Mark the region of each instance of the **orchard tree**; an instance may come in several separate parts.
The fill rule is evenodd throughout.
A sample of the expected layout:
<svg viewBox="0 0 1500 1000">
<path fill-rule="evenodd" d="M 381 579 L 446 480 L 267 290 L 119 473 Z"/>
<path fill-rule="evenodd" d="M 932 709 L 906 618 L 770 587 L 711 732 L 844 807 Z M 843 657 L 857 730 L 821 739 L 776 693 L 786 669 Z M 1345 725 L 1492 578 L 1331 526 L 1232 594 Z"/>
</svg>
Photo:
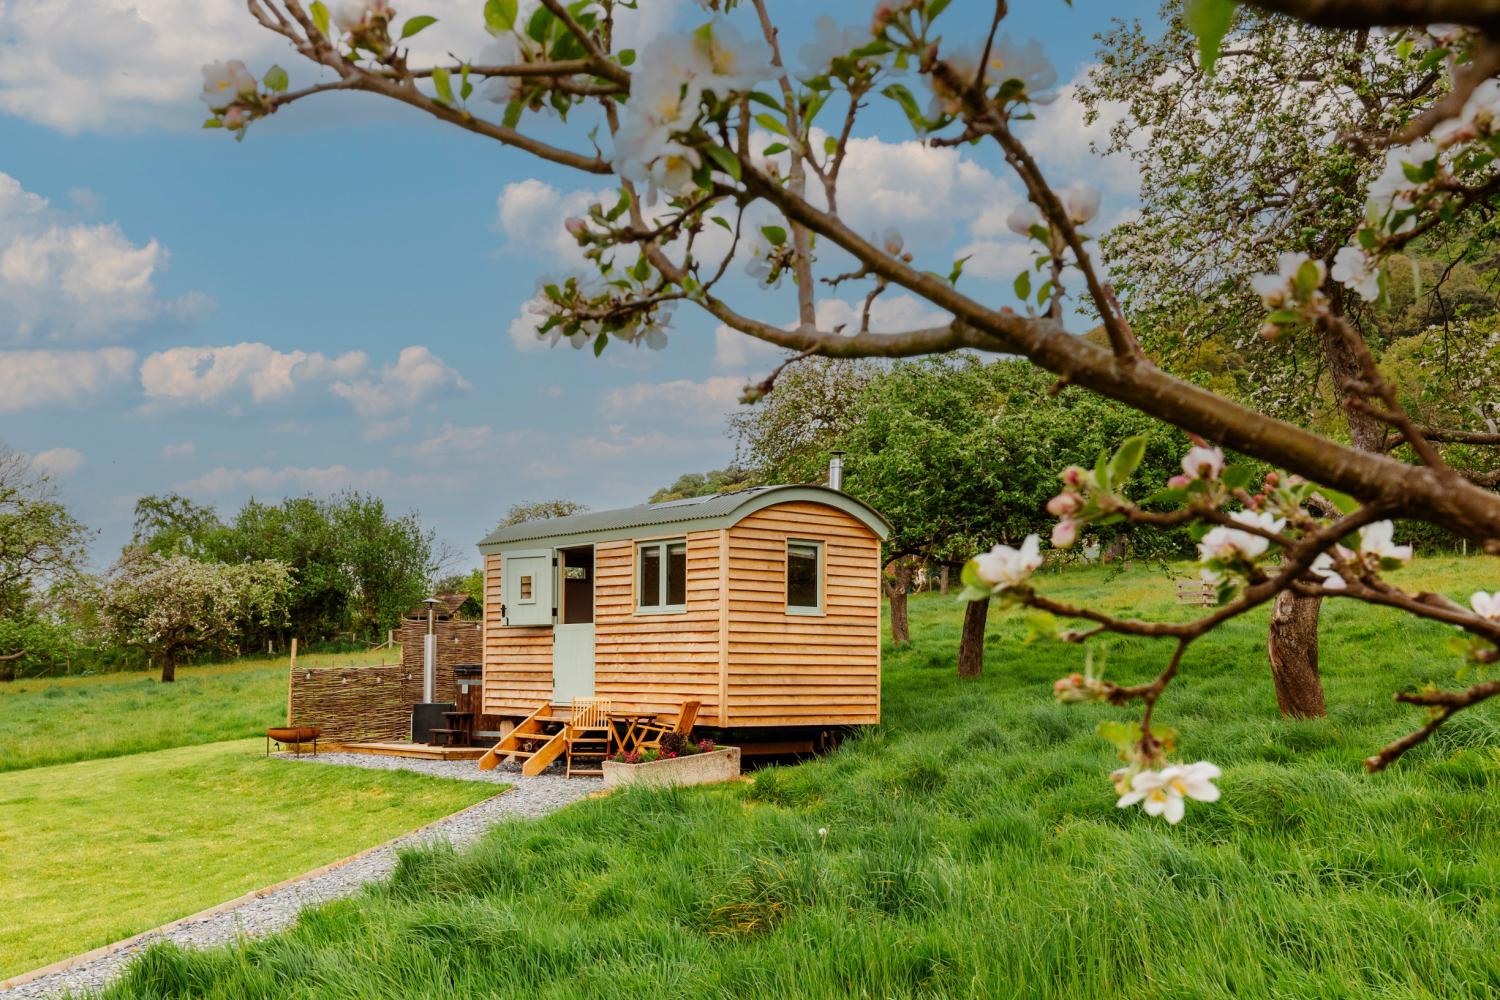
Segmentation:
<svg viewBox="0 0 1500 1000">
<path fill-rule="evenodd" d="M 19 616 L 40 593 L 79 574 L 86 553 L 87 531 L 60 502 L 50 477 L 36 468 L 28 456 L 0 445 L 0 618 Z M 15 652 L 0 648 L 2 654 Z"/>
<path fill-rule="evenodd" d="M 1389 259 L 1420 239 L 1440 240 L 1492 204 L 1499 187 L 1500 0 L 1246 0 L 1248 6 L 1318 25 L 1331 47 L 1356 36 L 1434 74 L 1442 96 L 1409 122 L 1375 119 L 1359 140 L 1381 150 L 1379 171 L 1367 189 L 1357 231 L 1326 260 L 1292 248 L 1253 281 L 1266 337 L 1340 342 L 1354 366 L 1340 375 L 1346 400 L 1404 442 L 1397 452 L 1377 452 L 1179 377 L 1154 363 L 1093 251 L 1100 195 L 1089 184 L 1055 187 L 1015 130 L 1039 101 L 1051 100 L 1057 75 L 1038 44 L 1020 45 L 1005 34 L 1006 2 L 975 23 L 944 16 L 948 0 L 886 0 L 866 27 L 820 30 L 792 70 L 765 0 L 701 3 L 715 13 L 681 31 L 658 34 L 641 53 L 616 48 L 614 0 L 545 0 L 521 19 L 515 0 L 486 0 L 483 17 L 496 42 L 482 54 L 415 65 L 405 41 L 433 20 L 418 8 L 402 19 L 386 0 L 353 0 L 331 16 L 320 0 L 246 0 L 251 15 L 322 76 L 292 89 L 287 71 L 273 66 L 258 80 L 238 61 L 206 67 L 204 93 L 214 124 L 240 136 L 260 118 L 330 91 L 361 91 L 394 100 L 479 136 L 589 177 L 614 176 L 619 193 L 566 224 L 594 270 L 543 284 L 538 336 L 600 352 L 617 343 L 664 347 L 675 308 L 703 311 L 727 328 L 804 356 L 901 358 L 966 349 L 1025 358 L 1068 384 L 1106 396 L 1199 437 L 1170 486 L 1145 502 L 1131 485 L 1146 443 L 1134 436 L 1091 468 L 1067 467 L 1054 508 L 1073 534 L 1108 521 L 1194 530 L 1205 572 L 1220 585 L 1221 605 L 1189 622 L 1139 621 L 1049 599 L 1028 578 L 1043 560 L 1037 536 L 983 554 L 964 567 L 969 595 L 1026 606 L 1083 626 L 1057 629 L 1057 638 L 1082 644 L 1105 631 L 1160 639 L 1166 650 L 1155 678 L 1124 684 L 1082 674 L 1059 681 L 1059 698 L 1143 706 L 1138 722 L 1112 730 L 1128 763 L 1115 777 L 1121 803 L 1178 821 L 1186 798 L 1216 798 L 1214 765 L 1174 763 L 1171 735 L 1154 713 L 1199 637 L 1287 592 L 1386 605 L 1456 627 L 1469 637 L 1462 658 L 1483 666 L 1500 660 L 1500 601 L 1481 593 L 1466 608 L 1438 595 L 1406 593 L 1381 575 L 1411 552 L 1392 538 L 1392 518 L 1430 522 L 1500 554 L 1500 498 L 1446 461 L 1440 443 L 1500 444 L 1488 428 L 1419 426 L 1341 302 L 1380 299 Z M 958 287 L 962 269 L 945 260 L 917 261 L 894 230 L 871 236 L 840 216 L 840 196 L 860 180 L 845 172 L 851 140 L 867 127 L 863 109 L 889 100 L 933 146 L 963 145 L 1006 164 L 1029 198 L 1007 221 L 1035 258 L 1014 286 L 1023 308 L 999 308 Z M 1369 758 L 1372 771 L 1387 766 L 1458 712 L 1500 694 L 1500 681 L 1484 678 L 1455 689 L 1400 692 L 1397 699 L 1430 712 L 1424 725 Z M 1192 0 L 1193 25 L 1206 71 L 1236 13 L 1233 0 Z M 890 288 L 912 295 L 941 318 L 913 328 L 881 328 L 873 304 Z M 796 318 L 786 324 L 771 292 L 738 303 L 722 280 L 737 256 L 766 288 L 783 288 Z M 818 297 L 830 286 L 860 302 L 854 322 L 819 327 Z M 1257 485 L 1243 466 L 1224 466 L 1223 447 L 1251 456 L 1276 470 Z M 1103 326 L 1103 345 L 1068 330 L 1079 311 Z M 753 399 L 775 388 L 775 373 L 746 392 Z M 536 120 L 548 112 L 567 117 L 562 127 Z M 1245 223 L 1275 240 L 1263 217 Z M 1297 223 L 1320 228 L 1317 208 Z"/>
<path fill-rule="evenodd" d="M 161 663 L 161 682 L 173 683 L 177 666 L 186 658 L 206 651 L 231 649 L 247 627 L 273 628 L 284 617 L 293 574 L 285 564 L 272 560 L 231 564 L 206 563 L 183 555 L 163 556 L 137 549 L 126 553 L 111 571 L 102 588 L 99 605 L 105 631 L 116 643 L 140 647 Z"/>
<path fill-rule="evenodd" d="M 141 496 L 134 505 L 133 529 L 128 548 L 142 548 L 160 555 L 187 555 L 197 558 L 211 558 L 224 526 L 211 506 L 201 505 L 176 493 Z"/>
<path fill-rule="evenodd" d="M 879 366 L 872 362 L 810 357 L 747 391 L 760 398 L 756 406 L 733 413 L 729 421 L 741 460 L 761 483 L 822 482 L 826 475 L 830 451 L 857 420 L 862 396 L 878 375 Z"/>
<path fill-rule="evenodd" d="M 498 529 L 534 520 L 555 518 L 585 512 L 589 509 L 586 505 L 568 499 L 558 498 L 557 499 L 515 504 L 511 506 L 497 525 Z"/>
<path fill-rule="evenodd" d="M 655 491 L 649 499 L 650 504 L 738 491 L 756 484 L 753 473 L 733 465 L 721 470 L 713 470 L 706 473 L 688 473 L 678 477 L 671 485 Z"/>
<path fill-rule="evenodd" d="M 1167 3 L 1159 35 L 1133 22 L 1101 37 L 1100 59 L 1079 96 L 1094 114 L 1114 103 L 1124 110 L 1111 130 L 1106 152 L 1128 155 L 1139 166 L 1141 213 L 1104 237 L 1103 249 L 1142 344 L 1166 369 L 1191 373 L 1232 358 L 1227 388 L 1263 410 L 1307 425 L 1322 426 L 1362 450 L 1384 452 L 1400 436 L 1366 395 L 1360 347 L 1331 324 L 1316 325 L 1311 336 L 1284 337 L 1269 323 L 1252 281 L 1285 254 L 1307 255 L 1334 275 L 1325 290 L 1328 314 L 1346 321 L 1375 356 L 1404 331 L 1389 308 L 1378 308 L 1383 286 L 1353 240 L 1365 224 L 1371 183 L 1391 183 L 1385 137 L 1410 127 L 1444 98 L 1455 53 L 1433 36 L 1393 39 L 1367 27 L 1334 33 L 1248 6 L 1238 8 L 1211 68 L 1180 4 Z M 1324 715 L 1324 695 L 1318 673 L 1318 598 L 1286 589 L 1275 602 L 1268 637 L 1268 654 L 1282 711 L 1299 716 Z M 1454 317 L 1443 289 L 1464 259 L 1494 256 L 1493 224 L 1472 212 L 1443 227 L 1443 258 L 1422 294 L 1445 325 Z M 1463 369 L 1484 347 L 1477 336 L 1449 355 L 1450 369 Z M 1411 265 L 1406 262 L 1400 292 L 1410 298 Z"/>
</svg>

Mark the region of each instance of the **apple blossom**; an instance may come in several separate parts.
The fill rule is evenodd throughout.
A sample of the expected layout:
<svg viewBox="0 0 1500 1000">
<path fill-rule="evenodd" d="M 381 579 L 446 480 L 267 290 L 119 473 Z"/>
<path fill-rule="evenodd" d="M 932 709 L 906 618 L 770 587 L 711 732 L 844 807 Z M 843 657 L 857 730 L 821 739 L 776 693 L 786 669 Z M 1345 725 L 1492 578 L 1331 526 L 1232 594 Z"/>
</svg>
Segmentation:
<svg viewBox="0 0 1500 1000">
<path fill-rule="evenodd" d="M 1500 620 L 1500 591 L 1489 593 L 1477 591 L 1471 596 L 1470 604 L 1475 613 L 1484 618 L 1492 620 Z"/>
<path fill-rule="evenodd" d="M 1036 569 L 1042 564 L 1042 557 L 1039 551 L 1039 536 L 1033 533 L 1027 536 L 1019 548 L 997 543 L 989 552 L 975 556 L 974 563 L 979 578 L 997 592 L 1020 585 Z"/>
<path fill-rule="evenodd" d="M 1240 559 L 1246 561 L 1254 561 L 1264 554 L 1270 545 L 1270 540 L 1262 535 L 1223 525 L 1219 525 L 1208 531 L 1198 543 L 1201 561 Z M 1269 513 L 1241 510 L 1229 516 L 1233 521 L 1274 534 L 1279 533 L 1285 525 L 1285 520 Z"/>
<path fill-rule="evenodd" d="M 814 23 L 814 39 L 799 48 L 798 55 L 805 69 L 804 78 L 813 78 L 825 74 L 834 60 L 847 55 L 867 42 L 870 38 L 867 34 L 851 27 L 841 28 L 834 18 L 826 14 L 818 17 Z"/>
<path fill-rule="evenodd" d="M 1050 498 L 1046 505 L 1047 512 L 1055 517 L 1066 517 L 1078 511 L 1083 505 L 1083 500 L 1076 492 L 1065 491 Z"/>
<path fill-rule="evenodd" d="M 702 82 L 704 89 L 713 92 L 722 99 L 732 94 L 751 90 L 758 83 L 775 75 L 772 49 L 764 40 L 754 37 L 747 39 L 727 20 L 720 17 L 693 34 L 697 50 L 706 65 L 706 74 Z"/>
<path fill-rule="evenodd" d="M 1063 548 L 1071 546 L 1077 537 L 1078 522 L 1070 518 L 1064 518 L 1054 526 L 1051 535 L 1051 543 L 1054 547 Z"/>
<path fill-rule="evenodd" d="M 255 94 L 257 90 L 257 82 L 240 59 L 226 62 L 217 62 L 204 65 L 202 69 L 204 80 L 201 97 L 211 110 L 224 111 L 240 97 Z"/>
<path fill-rule="evenodd" d="M 333 8 L 332 17 L 334 24 L 346 33 L 355 33 L 378 19 L 388 21 L 395 16 L 395 9 L 382 0 L 346 0 Z"/>
<path fill-rule="evenodd" d="M 1320 579 L 1321 584 L 1325 589 L 1338 590 L 1346 588 L 1346 582 L 1335 566 L 1334 561 L 1328 553 L 1324 552 L 1319 554 L 1309 567 L 1309 572 Z"/>
<path fill-rule="evenodd" d="M 1412 558 L 1413 549 L 1411 545 L 1395 545 L 1393 539 L 1394 526 L 1391 521 L 1385 520 L 1369 524 L 1360 531 L 1359 551 L 1361 555 L 1374 557 L 1383 562 L 1406 563 Z"/>
<path fill-rule="evenodd" d="M 1414 197 L 1420 185 L 1407 178 L 1406 170 L 1407 166 L 1421 168 L 1439 156 L 1435 143 L 1424 139 L 1404 147 L 1395 147 L 1388 150 L 1382 172 L 1370 184 L 1367 190 L 1367 208 L 1373 218 L 1383 220 L 1388 214 L 1406 211 L 1414 207 Z M 1398 233 L 1415 225 L 1415 219 L 1407 218 L 1397 228 Z"/>
<path fill-rule="evenodd" d="M 746 274 L 756 279 L 762 288 L 779 287 L 785 270 L 779 267 L 775 259 L 778 248 L 771 244 L 761 231 L 757 230 L 749 247 L 750 257 L 744 268 Z"/>
<path fill-rule="evenodd" d="M 884 250 L 889 254 L 896 256 L 900 255 L 904 245 L 904 241 L 901 233 L 895 226 L 886 227 L 881 239 Z"/>
<path fill-rule="evenodd" d="M 1077 182 L 1059 191 L 1059 197 L 1070 221 L 1077 225 L 1085 224 L 1094 218 L 1099 208 L 1101 195 L 1097 189 L 1083 182 Z"/>
<path fill-rule="evenodd" d="M 1166 484 L 1168 488 L 1177 489 L 1183 489 L 1188 487 L 1196 477 L 1192 477 L 1182 474 L 1177 474 L 1172 476 L 1168 479 Z"/>
<path fill-rule="evenodd" d="M 1216 446 L 1196 445 L 1185 454 L 1181 462 L 1181 466 L 1185 475 L 1190 478 L 1215 479 L 1222 473 L 1225 461 L 1222 450 Z"/>
<path fill-rule="evenodd" d="M 1045 225 L 1043 217 L 1039 209 L 1029 201 L 1021 203 L 1007 215 L 1006 224 L 1011 231 L 1022 236 L 1030 236 L 1033 227 Z"/>
<path fill-rule="evenodd" d="M 1130 789 L 1118 798 L 1117 807 L 1126 808 L 1140 802 L 1148 816 L 1163 816 L 1170 824 L 1177 824 L 1184 816 L 1186 798 L 1209 803 L 1220 798 L 1220 791 L 1213 782 L 1222 775 L 1220 769 L 1211 763 L 1201 761 L 1190 765 L 1174 765 L 1158 770 L 1142 770 L 1131 778 Z"/>
<path fill-rule="evenodd" d="M 522 45 L 513 33 L 505 33 L 496 38 L 483 48 L 478 57 L 478 62 L 483 65 L 508 65 L 522 62 Z M 518 77 L 497 77 L 489 77 L 479 85 L 478 92 L 482 99 L 499 104 L 507 104 L 523 95 L 526 85 L 525 79 Z"/>
<path fill-rule="evenodd" d="M 1027 100 L 1036 104 L 1051 104 L 1056 98 L 1056 93 L 1051 91 L 1058 81 L 1058 73 L 1044 51 L 1040 41 L 1034 38 L 1019 46 L 1007 34 L 1002 34 L 992 49 L 989 74 L 999 79 L 1018 79 L 1023 83 Z"/>
<path fill-rule="evenodd" d="M 1331 274 L 1334 280 L 1357 292 L 1366 302 L 1373 302 L 1380 297 L 1379 269 L 1363 249 L 1355 245 L 1349 245 L 1341 248 L 1335 256 Z"/>
<path fill-rule="evenodd" d="M 1460 115 L 1462 121 L 1475 127 L 1481 135 L 1488 135 L 1495 131 L 1496 124 L 1500 119 L 1500 81 L 1492 78 L 1483 81 L 1473 92 L 1465 104 Z"/>
</svg>

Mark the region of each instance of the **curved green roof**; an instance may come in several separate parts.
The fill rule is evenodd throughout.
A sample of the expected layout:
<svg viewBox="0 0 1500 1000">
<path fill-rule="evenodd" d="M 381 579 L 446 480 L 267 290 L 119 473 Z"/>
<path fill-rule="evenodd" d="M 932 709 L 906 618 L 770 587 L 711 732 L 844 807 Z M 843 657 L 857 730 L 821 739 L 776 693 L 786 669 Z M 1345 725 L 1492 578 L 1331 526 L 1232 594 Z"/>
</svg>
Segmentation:
<svg viewBox="0 0 1500 1000">
<path fill-rule="evenodd" d="M 800 485 L 782 485 L 751 488 L 734 492 L 603 511 L 592 511 L 555 518 L 534 520 L 500 528 L 479 542 L 480 551 L 489 552 L 530 544 L 563 547 L 656 533 L 645 529 L 661 528 L 681 532 L 727 528 L 755 511 L 775 504 L 796 501 L 821 503 L 842 510 L 863 522 L 883 541 L 889 534 L 890 524 L 871 507 L 845 493 L 822 486 Z"/>
</svg>

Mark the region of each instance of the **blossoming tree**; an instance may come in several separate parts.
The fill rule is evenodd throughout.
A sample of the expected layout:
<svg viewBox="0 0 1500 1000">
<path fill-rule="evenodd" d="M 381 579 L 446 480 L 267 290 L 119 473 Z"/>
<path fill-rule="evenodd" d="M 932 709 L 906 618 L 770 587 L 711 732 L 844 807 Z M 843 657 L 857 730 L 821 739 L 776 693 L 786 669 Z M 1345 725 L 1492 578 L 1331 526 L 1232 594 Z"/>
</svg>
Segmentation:
<svg viewBox="0 0 1500 1000">
<path fill-rule="evenodd" d="M 1139 684 L 1119 684 L 1083 673 L 1058 681 L 1059 698 L 1143 705 L 1139 721 L 1110 731 L 1127 763 L 1115 776 L 1121 802 L 1176 821 L 1187 798 L 1213 800 L 1215 767 L 1172 763 L 1170 733 L 1153 715 L 1197 638 L 1288 591 L 1392 606 L 1467 632 L 1466 658 L 1484 665 L 1500 659 L 1500 624 L 1489 596 L 1462 607 L 1438 595 L 1406 593 L 1381 575 L 1411 553 L 1391 539 L 1390 518 L 1438 523 L 1500 554 L 1500 496 L 1466 479 L 1445 461 L 1434 441 L 1500 442 L 1485 430 L 1421 427 L 1409 415 L 1356 327 L 1330 305 L 1336 288 L 1378 298 L 1389 256 L 1490 201 L 1499 188 L 1500 0 L 1251 0 L 1254 6 L 1333 30 L 1360 30 L 1401 59 L 1428 60 L 1446 92 L 1420 117 L 1360 138 L 1386 150 L 1356 237 L 1334 255 L 1334 268 L 1294 250 L 1256 284 L 1265 335 L 1336 338 L 1357 365 L 1348 387 L 1363 408 L 1409 446 L 1410 460 L 1354 447 L 1168 374 L 1150 360 L 1090 244 L 1100 199 L 1088 185 L 1056 189 L 1014 128 L 1052 95 L 1057 76 L 1037 43 L 1016 44 L 1005 33 L 1005 0 L 980 24 L 946 24 L 947 0 L 888 0 L 858 29 L 820 21 L 815 39 L 789 60 L 764 0 L 707 2 L 700 26 L 654 38 L 639 54 L 614 44 L 622 0 L 543 0 L 523 17 L 515 0 L 486 0 L 483 16 L 495 43 L 476 60 L 413 66 L 406 40 L 433 22 L 419 11 L 403 20 L 386 0 L 350 0 L 331 13 L 320 0 L 246 0 L 251 15 L 324 75 L 297 90 L 278 66 L 256 79 L 239 62 L 206 67 L 204 98 L 214 113 L 209 123 L 242 136 L 255 120 L 327 91 L 362 91 L 400 102 L 462 129 L 583 174 L 616 177 L 618 197 L 567 223 L 594 270 L 544 285 L 538 335 L 600 352 L 613 342 L 663 346 L 673 308 L 700 309 L 731 329 L 807 357 L 903 357 L 964 349 L 1023 357 L 1058 376 L 1200 436 L 1178 479 L 1150 499 L 1130 495 L 1144 443 L 1132 438 L 1088 469 L 1068 468 L 1054 508 L 1064 540 L 1085 525 L 1122 520 L 1145 526 L 1192 526 L 1222 603 L 1189 623 L 1126 619 L 1047 598 L 1030 579 L 1045 557 L 1036 538 L 973 559 L 964 570 L 969 597 L 1024 605 L 1082 625 L 1056 634 L 1078 644 L 1103 631 L 1161 639 L 1165 649 L 1161 673 Z M 1004 160 L 1030 201 L 1009 223 L 1034 250 L 1034 264 L 1014 284 L 1023 309 L 996 308 L 959 288 L 960 266 L 916 260 L 895 231 L 862 236 L 839 215 L 849 146 L 869 103 L 891 101 L 934 146 L 974 145 Z M 1401 692 L 1397 699 L 1430 711 L 1426 724 L 1369 757 L 1370 770 L 1384 768 L 1458 712 L 1500 693 L 1500 680 L 1482 680 L 1462 689 Z M 766 316 L 767 295 L 742 308 L 722 283 L 732 261 L 749 257 L 748 271 L 768 288 L 787 288 L 797 319 L 784 327 Z M 876 329 L 871 306 L 891 287 L 906 291 L 948 318 L 916 329 Z M 1209 65 L 1234 15 L 1233 0 L 1190 0 L 1187 10 Z M 819 287 L 862 290 L 858 321 L 836 330 L 818 326 Z M 1260 484 L 1222 459 L 1227 447 L 1279 468 Z M 1080 309 L 1097 315 L 1105 344 L 1074 335 L 1067 325 Z M 564 117 L 575 130 L 525 127 L 543 111 Z M 746 392 L 752 399 L 774 387 L 775 373 Z M 931 92 L 925 107 L 911 86 Z"/>
</svg>

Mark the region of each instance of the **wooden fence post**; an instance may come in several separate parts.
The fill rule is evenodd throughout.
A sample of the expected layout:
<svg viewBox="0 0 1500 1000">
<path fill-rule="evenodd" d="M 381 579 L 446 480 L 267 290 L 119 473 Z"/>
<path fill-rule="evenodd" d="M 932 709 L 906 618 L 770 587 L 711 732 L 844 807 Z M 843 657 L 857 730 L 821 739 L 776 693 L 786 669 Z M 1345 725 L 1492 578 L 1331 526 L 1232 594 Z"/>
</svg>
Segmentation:
<svg viewBox="0 0 1500 1000">
<path fill-rule="evenodd" d="M 290 660 L 288 673 L 287 716 L 286 725 L 292 726 L 292 703 L 293 677 L 296 667 L 298 640 L 294 636 L 290 643 Z"/>
</svg>

